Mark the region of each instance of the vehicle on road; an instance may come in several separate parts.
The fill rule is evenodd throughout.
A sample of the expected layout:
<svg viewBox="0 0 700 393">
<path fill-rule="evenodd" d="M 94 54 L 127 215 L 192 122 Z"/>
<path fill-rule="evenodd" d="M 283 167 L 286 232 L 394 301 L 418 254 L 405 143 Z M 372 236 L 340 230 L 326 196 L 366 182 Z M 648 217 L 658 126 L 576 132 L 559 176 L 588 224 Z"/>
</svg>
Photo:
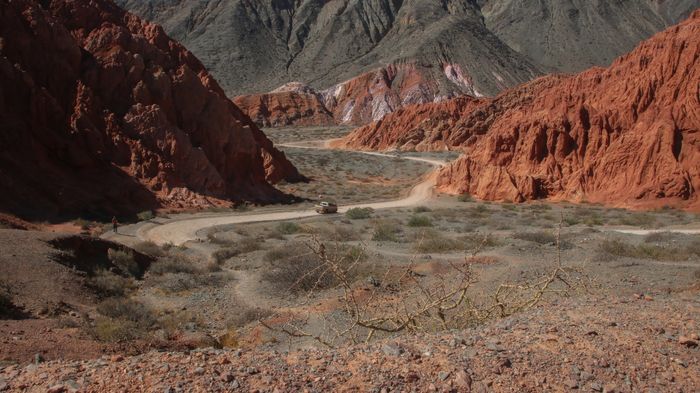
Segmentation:
<svg viewBox="0 0 700 393">
<path fill-rule="evenodd" d="M 317 213 L 322 214 L 330 214 L 337 213 L 338 209 L 338 207 L 336 203 L 325 201 L 323 201 L 314 206 Z"/>
</svg>

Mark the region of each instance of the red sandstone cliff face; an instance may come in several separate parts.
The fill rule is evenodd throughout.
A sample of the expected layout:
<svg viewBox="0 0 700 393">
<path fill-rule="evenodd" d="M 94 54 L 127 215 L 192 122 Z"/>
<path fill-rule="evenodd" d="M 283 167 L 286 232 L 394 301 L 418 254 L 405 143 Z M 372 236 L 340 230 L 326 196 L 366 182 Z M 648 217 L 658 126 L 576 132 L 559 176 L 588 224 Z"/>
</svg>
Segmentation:
<svg viewBox="0 0 700 393">
<path fill-rule="evenodd" d="M 274 201 L 283 196 L 268 183 L 282 179 L 299 180 L 298 172 L 251 121 L 227 99 L 221 89 L 196 58 L 182 46 L 168 38 L 159 26 L 142 21 L 106 0 L 56 0 L 44 2 L 18 0 L 0 3 L 0 189 L 0 209 L 26 217 L 127 212 L 156 207 L 193 207 L 229 200 Z"/>
<path fill-rule="evenodd" d="M 605 69 L 595 68 L 571 77 L 546 77 L 507 92 L 493 100 L 472 101 L 460 99 L 429 108 L 410 108 L 388 116 L 380 122 L 358 129 L 339 144 L 346 146 L 383 149 L 416 147 L 427 149 L 447 148 L 464 150 L 464 155 L 441 172 L 438 182 L 439 190 L 452 193 L 470 193 L 482 199 L 520 201 L 532 199 L 583 200 L 618 205 L 646 207 L 670 204 L 693 208 L 700 208 L 697 193 L 700 188 L 700 45 L 700 11 L 696 11 L 688 20 L 655 36 Z"/>
<path fill-rule="evenodd" d="M 291 83 L 269 93 L 235 97 L 234 102 L 258 124 L 265 126 L 280 126 L 295 125 L 300 126 L 342 124 L 361 125 L 382 119 L 386 115 L 407 106 L 445 100 L 452 94 L 441 93 L 445 88 L 441 79 L 450 80 L 473 95 L 479 95 L 457 65 L 445 65 L 440 78 L 436 78 L 432 70 L 412 64 L 402 64 L 388 66 L 362 75 L 319 92 L 298 82 Z"/>
<path fill-rule="evenodd" d="M 311 88 L 300 83 L 290 83 L 272 92 L 263 94 L 241 96 L 234 98 L 234 103 L 242 110 L 257 124 L 264 127 L 301 126 L 326 126 L 336 124 L 332 114 L 325 106 L 320 95 Z"/>
</svg>

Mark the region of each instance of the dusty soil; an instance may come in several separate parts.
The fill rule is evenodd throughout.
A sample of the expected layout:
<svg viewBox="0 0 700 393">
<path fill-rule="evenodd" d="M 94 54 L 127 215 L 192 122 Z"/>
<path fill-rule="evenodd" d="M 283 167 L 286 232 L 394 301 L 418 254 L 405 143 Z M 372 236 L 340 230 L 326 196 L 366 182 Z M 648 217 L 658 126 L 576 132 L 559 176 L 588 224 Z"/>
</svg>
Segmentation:
<svg viewBox="0 0 700 393">
<path fill-rule="evenodd" d="M 333 350 L 308 350 L 281 354 L 266 346 L 251 350 L 219 350 L 207 349 L 176 353 L 151 352 L 134 357 L 115 356 L 80 362 L 52 362 L 24 367 L 11 366 L 0 369 L 0 386 L 13 391 L 43 392 L 50 388 L 54 391 L 213 392 L 234 390 L 282 392 L 289 391 L 445 391 L 468 392 L 510 391 L 529 392 L 549 391 L 634 392 L 641 391 L 686 392 L 700 389 L 697 337 L 700 327 L 696 316 L 700 314 L 700 300 L 697 291 L 647 300 L 630 297 L 601 297 L 584 301 L 572 300 L 541 308 L 477 328 L 438 335 L 420 335 Z"/>
</svg>

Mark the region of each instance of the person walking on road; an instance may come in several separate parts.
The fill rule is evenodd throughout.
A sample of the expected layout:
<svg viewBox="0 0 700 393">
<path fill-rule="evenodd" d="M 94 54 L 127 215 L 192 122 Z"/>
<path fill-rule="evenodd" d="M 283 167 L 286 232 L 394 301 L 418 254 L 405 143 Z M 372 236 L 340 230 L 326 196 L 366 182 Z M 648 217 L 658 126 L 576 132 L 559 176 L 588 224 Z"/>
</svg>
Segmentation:
<svg viewBox="0 0 700 393">
<path fill-rule="evenodd" d="M 116 217 L 117 216 L 113 216 L 112 220 L 113 230 L 114 233 L 118 233 L 118 227 L 119 223 Z"/>
</svg>

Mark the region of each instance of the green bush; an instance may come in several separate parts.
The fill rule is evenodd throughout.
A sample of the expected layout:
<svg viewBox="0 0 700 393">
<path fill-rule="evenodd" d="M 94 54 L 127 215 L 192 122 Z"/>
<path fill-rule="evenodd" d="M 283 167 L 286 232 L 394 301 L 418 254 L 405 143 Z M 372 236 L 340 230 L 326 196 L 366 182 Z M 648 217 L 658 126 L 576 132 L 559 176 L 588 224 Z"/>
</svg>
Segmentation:
<svg viewBox="0 0 700 393">
<path fill-rule="evenodd" d="M 422 253 L 443 253 L 458 250 L 461 248 L 461 244 L 456 240 L 445 237 L 434 231 L 425 231 L 422 233 L 417 235 L 416 238 L 413 249 L 417 252 Z"/>
<path fill-rule="evenodd" d="M 413 209 L 414 214 L 415 213 L 423 213 L 430 212 L 431 210 L 431 209 L 425 206 L 418 206 Z"/>
<path fill-rule="evenodd" d="M 133 248 L 140 253 L 154 257 L 159 257 L 164 255 L 163 249 L 152 241 L 144 241 L 146 242 L 141 242 L 135 245 Z"/>
<path fill-rule="evenodd" d="M 92 288 L 95 291 L 102 297 L 123 296 L 131 289 L 133 288 L 133 284 L 132 280 L 110 272 L 105 270 L 99 270 L 94 276 L 89 278 L 86 283 L 88 287 Z"/>
<path fill-rule="evenodd" d="M 502 241 L 498 238 L 491 234 L 477 233 L 473 233 L 468 235 L 461 236 L 457 239 L 462 245 L 463 249 L 469 251 L 473 251 L 477 249 L 484 249 L 497 247 L 501 245 Z"/>
<path fill-rule="evenodd" d="M 275 229 L 278 232 L 285 235 L 289 235 L 297 233 L 300 229 L 299 225 L 293 222 L 284 221 L 279 223 L 278 223 Z"/>
<path fill-rule="evenodd" d="M 133 276 L 137 276 L 141 273 L 139 265 L 136 262 L 134 258 L 133 252 L 129 251 L 114 249 L 109 248 L 108 251 L 108 258 L 112 263 L 115 266 L 124 274 L 128 274 Z"/>
<path fill-rule="evenodd" d="M 429 217 L 422 215 L 413 215 L 409 220 L 407 225 L 411 227 L 432 227 L 433 225 L 432 221 Z"/>
<path fill-rule="evenodd" d="M 130 321 L 101 317 L 97 317 L 92 332 L 93 336 L 98 340 L 106 342 L 121 342 L 133 340 L 141 337 L 146 333 L 138 327 L 136 323 Z"/>
<path fill-rule="evenodd" d="M 458 195 L 457 200 L 460 202 L 473 202 L 473 198 L 470 194 L 466 193 L 465 193 Z"/>
<path fill-rule="evenodd" d="M 537 232 L 515 232 L 512 236 L 513 238 L 540 244 L 549 244 L 556 243 L 556 236 L 550 232 L 542 231 Z"/>
<path fill-rule="evenodd" d="M 140 303 L 130 299 L 118 298 L 109 298 L 97 305 L 97 312 L 102 315 L 96 319 L 93 331 L 94 336 L 99 340 L 113 342 L 132 340 L 144 336 L 148 330 L 155 327 L 157 323 L 157 319 L 151 309 Z"/>
<path fill-rule="evenodd" d="M 338 225 L 335 225 L 327 231 L 323 232 L 329 240 L 341 242 L 356 241 L 362 239 L 358 232 L 351 227 L 347 227 Z"/>
<path fill-rule="evenodd" d="M 152 263 L 149 270 L 152 275 L 162 275 L 170 273 L 174 273 L 197 274 L 203 272 L 193 263 L 195 262 L 183 256 L 178 255 L 174 256 L 163 257 Z"/>
<path fill-rule="evenodd" d="M 81 218 L 80 218 L 73 221 L 73 224 L 78 227 L 82 230 L 84 231 L 88 230 L 92 227 L 92 223 L 91 222 Z"/>
<path fill-rule="evenodd" d="M 656 223 L 656 218 L 650 214 L 646 213 L 628 213 L 620 218 L 619 222 L 623 225 L 635 226 L 636 227 L 649 228 L 653 227 Z"/>
<path fill-rule="evenodd" d="M 143 211 L 137 214 L 137 217 L 139 221 L 147 221 L 153 219 L 155 216 L 153 212 L 149 210 L 145 211 Z"/>
<path fill-rule="evenodd" d="M 152 326 L 156 321 L 152 311 L 147 307 L 141 303 L 130 299 L 118 298 L 109 298 L 97 305 L 97 312 L 106 317 L 122 319 L 137 323 L 139 326 L 148 327 Z"/>
<path fill-rule="evenodd" d="M 361 219 L 367 219 L 371 217 L 374 211 L 374 209 L 368 207 L 366 208 L 353 208 L 348 210 L 345 215 L 350 219 L 356 220 Z"/>
<path fill-rule="evenodd" d="M 391 221 L 382 220 L 376 222 L 373 229 L 372 239 L 373 241 L 388 242 L 398 242 L 398 236 L 402 231 L 399 225 Z"/>
<path fill-rule="evenodd" d="M 619 240 L 605 240 L 598 246 L 599 255 L 605 259 L 613 259 L 617 257 L 622 257 L 657 260 L 662 261 L 684 261 L 689 259 L 697 254 L 693 244 L 685 247 L 668 247 L 649 244 L 642 244 L 636 245 L 623 242 Z"/>
</svg>

